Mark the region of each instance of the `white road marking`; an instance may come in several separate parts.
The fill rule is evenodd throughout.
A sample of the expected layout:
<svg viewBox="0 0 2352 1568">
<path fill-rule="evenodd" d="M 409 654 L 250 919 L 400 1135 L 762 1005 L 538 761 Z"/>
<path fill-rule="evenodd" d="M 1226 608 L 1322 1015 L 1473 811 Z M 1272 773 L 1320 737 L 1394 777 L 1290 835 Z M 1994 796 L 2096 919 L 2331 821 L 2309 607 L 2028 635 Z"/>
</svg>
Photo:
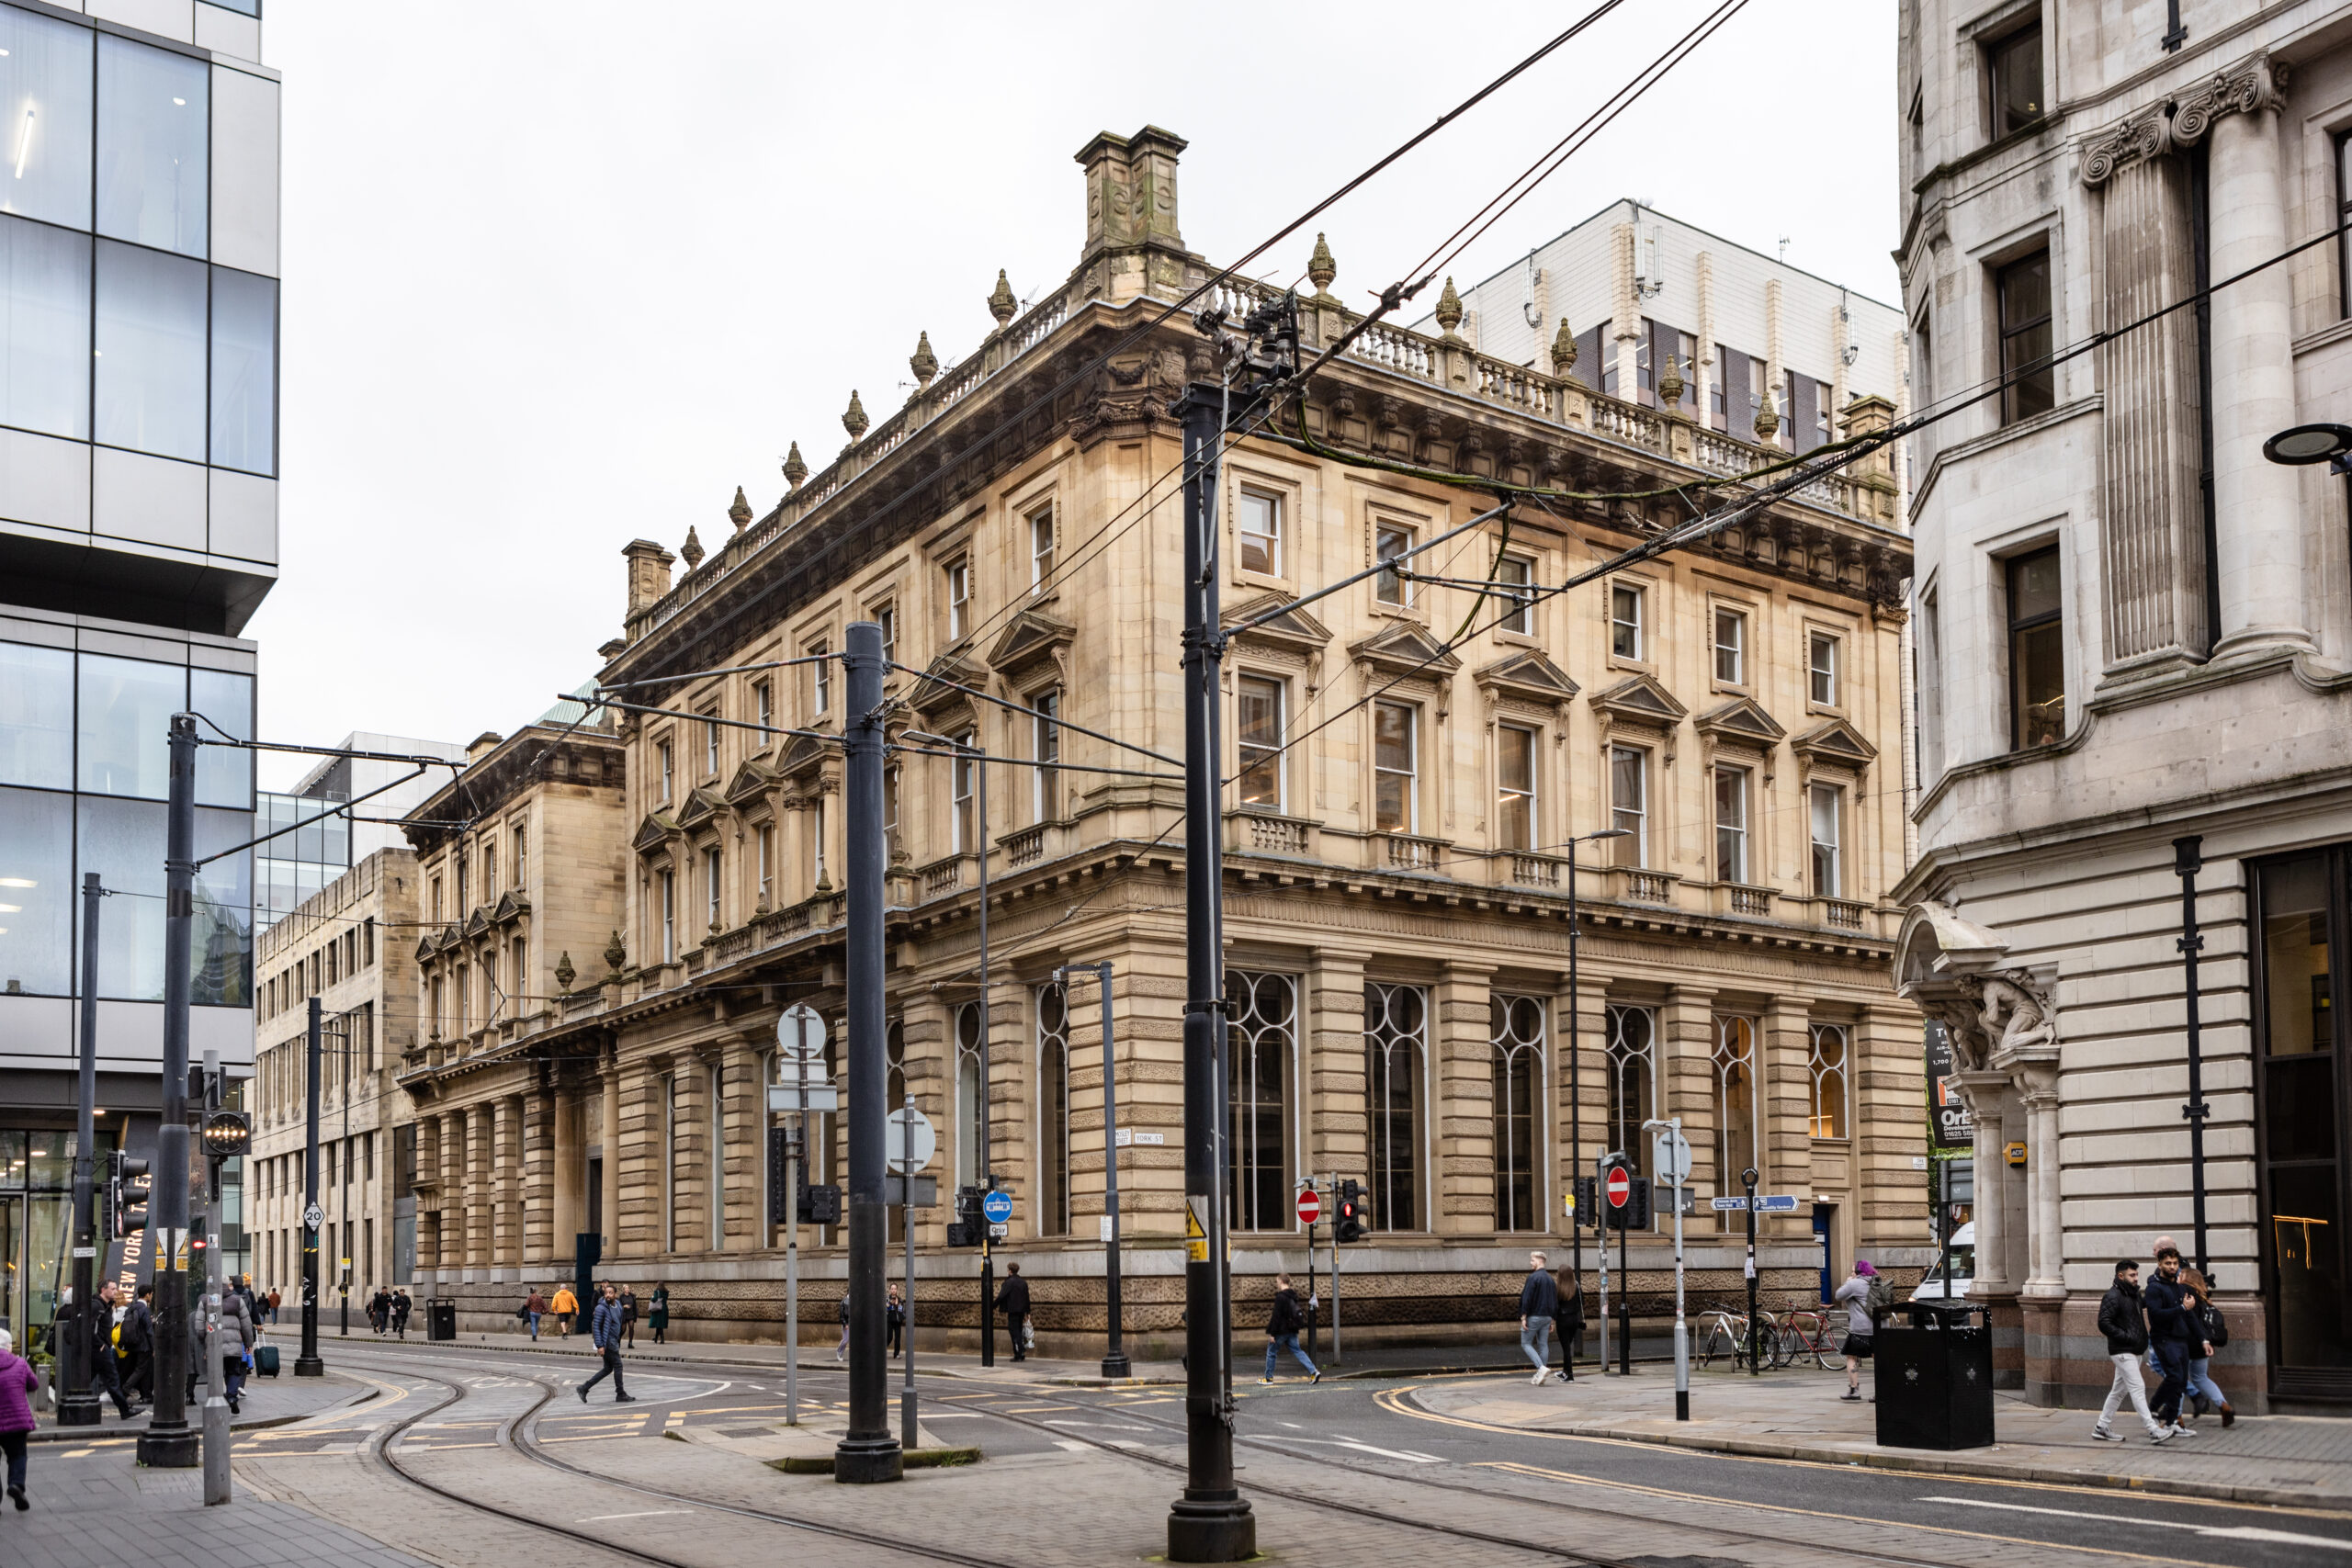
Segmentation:
<svg viewBox="0 0 2352 1568">
<path fill-rule="evenodd" d="M 1108 1423 L 1063 1418 L 1048 1420 L 1041 1424 L 1048 1427 L 1093 1427 L 1108 1430 L 1129 1431 L 1150 1431 L 1150 1427 L 1130 1424 Z"/>
<path fill-rule="evenodd" d="M 1091 1450 L 1096 1445 L 1077 1439 L 1056 1438 L 1055 1445 L 1058 1448 L 1074 1452 L 1084 1452 Z"/>
<path fill-rule="evenodd" d="M 695 1511 L 688 1509 L 666 1509 L 590 1517 L 574 1521 L 576 1522 L 599 1522 L 640 1517 L 684 1514 Z"/>
<path fill-rule="evenodd" d="M 2164 1519 L 2150 1519 L 2083 1511 L 2041 1507 L 1976 1498 L 1930 1496 L 1918 1499 L 1923 1502 L 1984 1508 L 2189 1532 L 2207 1539 L 2245 1540 L 2273 1544 L 2304 1546 L 2352 1552 L 2352 1540 L 2343 1540 L 2247 1526 L 2227 1527 L 2205 1526 Z"/>
<path fill-rule="evenodd" d="M 1442 1458 L 1408 1450 L 1396 1450 L 1366 1444 L 1352 1438 L 1339 1438 L 1323 1439 L 1306 1438 L 1293 1438 L 1285 1441 L 1340 1447 L 1382 1457 L 1419 1463 L 1443 1463 Z"/>
</svg>

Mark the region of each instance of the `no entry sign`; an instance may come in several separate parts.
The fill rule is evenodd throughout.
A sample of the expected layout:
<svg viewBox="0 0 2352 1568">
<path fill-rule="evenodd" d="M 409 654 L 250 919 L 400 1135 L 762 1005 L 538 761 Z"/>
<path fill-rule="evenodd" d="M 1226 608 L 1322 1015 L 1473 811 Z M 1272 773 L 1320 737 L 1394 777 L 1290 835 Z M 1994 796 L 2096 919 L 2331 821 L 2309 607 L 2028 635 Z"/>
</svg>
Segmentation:
<svg viewBox="0 0 2352 1568">
<path fill-rule="evenodd" d="M 1322 1204 L 1319 1196 L 1312 1188 L 1301 1190 L 1296 1201 L 1296 1213 L 1299 1222 L 1304 1224 L 1312 1224 L 1317 1222 L 1322 1213 Z"/>
<path fill-rule="evenodd" d="M 1624 1167 L 1613 1167 L 1608 1173 L 1605 1189 L 1607 1201 L 1611 1207 L 1622 1209 L 1629 1201 L 1632 1184 L 1630 1175 Z"/>
</svg>

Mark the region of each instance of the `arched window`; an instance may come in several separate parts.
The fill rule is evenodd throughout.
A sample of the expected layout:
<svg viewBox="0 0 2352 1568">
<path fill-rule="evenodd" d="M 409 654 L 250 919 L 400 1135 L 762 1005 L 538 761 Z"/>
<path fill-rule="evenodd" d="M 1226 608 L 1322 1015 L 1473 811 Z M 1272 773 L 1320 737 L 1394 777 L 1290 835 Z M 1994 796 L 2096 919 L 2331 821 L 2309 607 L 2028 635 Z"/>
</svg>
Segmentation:
<svg viewBox="0 0 2352 1568">
<path fill-rule="evenodd" d="M 1414 986 L 1368 983 L 1364 990 L 1367 1079 L 1370 1226 L 1385 1232 L 1419 1229 L 1417 1198 L 1420 1062 L 1426 1043 L 1427 1006 L 1423 990 Z"/>
<path fill-rule="evenodd" d="M 982 1182 L 987 1168 L 985 1108 L 982 1103 L 983 1013 L 981 1004 L 976 1001 L 960 1004 L 954 1011 L 956 1097 L 956 1180 L 960 1187 Z"/>
<path fill-rule="evenodd" d="M 1068 1235 L 1070 1226 L 1069 1132 L 1068 1064 L 1069 1021 L 1066 993 L 1058 981 L 1038 987 L 1035 995 L 1037 1038 L 1040 1176 L 1036 1211 L 1040 1235 Z"/>
<path fill-rule="evenodd" d="M 1849 1136 L 1850 1111 L 1849 1035 L 1845 1026 L 1815 1023 L 1810 1029 L 1811 1136 L 1817 1139 L 1844 1139 Z"/>
<path fill-rule="evenodd" d="M 1604 1147 L 1627 1154 L 1639 1179 L 1649 1178 L 1650 1141 L 1643 1127 L 1645 1121 L 1656 1115 L 1656 1019 L 1652 1010 L 1636 1006 L 1612 1006 L 1607 1009 L 1605 1046 L 1608 1062 L 1608 1103 Z"/>
<path fill-rule="evenodd" d="M 1744 1192 L 1742 1171 L 1758 1166 L 1755 1024 L 1745 1017 L 1719 1017 L 1714 1020 L 1715 1040 L 1712 1060 L 1717 1191 L 1735 1197 Z M 1746 1219 L 1727 1210 L 1724 1215 L 1724 1229 L 1745 1228 Z"/>
<path fill-rule="evenodd" d="M 1544 1040 L 1544 1010 L 1535 998 L 1496 994 L 1490 997 L 1490 1035 L 1493 1047 L 1493 1120 L 1495 1171 L 1495 1227 L 1500 1231 L 1542 1229 L 1536 1184 L 1534 1150 L 1539 1134 L 1536 1108 L 1541 1100 Z"/>
<path fill-rule="evenodd" d="M 1246 1230 L 1295 1229 L 1290 1166 L 1286 1156 L 1287 1082 L 1295 1042 L 1296 981 L 1289 976 L 1229 970 L 1226 981 L 1231 1018 L 1227 1060 L 1228 1081 L 1230 1229 Z"/>
</svg>

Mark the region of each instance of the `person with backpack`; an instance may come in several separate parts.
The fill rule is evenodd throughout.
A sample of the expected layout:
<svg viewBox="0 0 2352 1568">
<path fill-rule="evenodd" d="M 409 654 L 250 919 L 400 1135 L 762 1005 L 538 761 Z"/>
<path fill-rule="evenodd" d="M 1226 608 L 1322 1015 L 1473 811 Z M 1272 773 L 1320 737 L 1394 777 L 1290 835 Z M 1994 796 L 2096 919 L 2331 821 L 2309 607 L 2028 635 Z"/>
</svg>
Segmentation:
<svg viewBox="0 0 2352 1568">
<path fill-rule="evenodd" d="M 1579 1277 L 1574 1268 L 1563 1268 L 1555 1275 L 1558 1298 L 1558 1305 L 1554 1325 L 1563 1359 L 1559 1380 L 1565 1382 L 1573 1381 L 1573 1362 L 1579 1354 L 1586 1328 L 1585 1305 Z"/>
<path fill-rule="evenodd" d="M 2189 1315 L 2198 1337 L 2192 1339 L 2187 1386 L 2188 1396 L 2208 1403 L 2220 1413 L 2224 1428 L 2234 1424 L 2235 1410 L 2210 1375 L 2210 1363 L 2214 1353 L 2229 1342 L 2225 1317 L 2211 1300 L 2209 1283 L 2198 1269 L 2185 1268 L 2181 1273 L 2182 1287 L 2189 1298 Z M 2189 1412 L 2183 1409 L 2180 1424 L 2187 1425 Z"/>
<path fill-rule="evenodd" d="M 2140 1361 L 2150 1343 L 2137 1261 L 2126 1259 L 2116 1262 L 2112 1284 L 2102 1299 L 2097 1321 L 2113 1368 L 2113 1379 L 2092 1435 L 2096 1440 L 2118 1442 L 2124 1440 L 2109 1425 L 2120 1403 L 2128 1398 L 2153 1442 L 2162 1444 L 2175 1435 L 2177 1428 L 2158 1423 L 2151 1409 Z"/>
<path fill-rule="evenodd" d="M 123 1388 L 135 1404 L 153 1402 L 153 1318 L 151 1302 L 153 1292 L 153 1284 L 141 1284 L 120 1326 L 119 1347 L 124 1355 Z"/>
<path fill-rule="evenodd" d="M 1860 1402 L 1860 1362 L 1871 1357 L 1875 1327 L 1880 1314 L 1893 1305 L 1892 1289 L 1867 1259 L 1857 1259 L 1854 1273 L 1838 1287 L 1832 1299 L 1832 1306 L 1842 1303 L 1849 1314 L 1844 1353 L 1848 1389 L 1841 1400 Z M 1875 1403 L 1874 1392 L 1869 1401 Z"/>
<path fill-rule="evenodd" d="M 1285 1348 L 1308 1374 L 1311 1383 L 1319 1382 L 1319 1371 L 1300 1346 L 1298 1336 L 1306 1325 L 1306 1316 L 1288 1272 L 1279 1272 L 1276 1277 L 1277 1288 L 1272 1301 L 1267 1326 L 1268 1340 L 1264 1375 L 1259 1380 L 1261 1384 L 1272 1384 L 1278 1352 Z"/>
</svg>

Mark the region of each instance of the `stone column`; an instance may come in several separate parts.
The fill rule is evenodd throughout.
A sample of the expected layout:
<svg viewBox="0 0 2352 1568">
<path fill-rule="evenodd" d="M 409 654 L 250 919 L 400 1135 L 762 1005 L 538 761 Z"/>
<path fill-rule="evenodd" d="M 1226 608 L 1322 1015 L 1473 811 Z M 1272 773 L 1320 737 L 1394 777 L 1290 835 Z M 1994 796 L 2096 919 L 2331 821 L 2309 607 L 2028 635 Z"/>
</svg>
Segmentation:
<svg viewBox="0 0 2352 1568">
<path fill-rule="evenodd" d="M 602 1191 L 600 1197 L 605 1254 L 609 1257 L 618 1255 L 623 1250 L 620 1200 L 621 1129 L 620 1080 L 616 1058 L 608 1053 L 601 1077 L 601 1093 L 597 1100 L 598 1142 L 602 1149 L 601 1165 Z"/>
<path fill-rule="evenodd" d="M 549 1263 L 555 1258 L 553 1219 L 555 1090 L 548 1082 L 536 1082 L 524 1098 L 525 1152 L 523 1183 L 523 1259 L 526 1269 Z"/>
<path fill-rule="evenodd" d="M 478 1280 L 485 1276 L 492 1262 L 492 1155 L 494 1133 L 491 1106 L 477 1103 L 465 1113 L 466 1268 Z"/>
<path fill-rule="evenodd" d="M 546 1091 L 550 1103 L 551 1134 L 551 1168 L 548 1185 L 550 1260 L 560 1266 L 573 1256 L 574 1238 L 582 1226 L 584 1153 L 580 1134 L 581 1099 L 576 1091 L 559 1083 Z"/>
<path fill-rule="evenodd" d="M 2222 626 L 2217 653 L 2269 642 L 2310 646 L 2296 474 L 2263 457 L 2262 442 L 2296 421 L 2291 335 L 2291 269 L 2278 265 L 2217 291 L 2211 301 L 2213 452 Z M 2289 243 L 2277 103 L 2267 60 L 2259 60 L 2229 85 L 2211 126 L 2210 245 L 2211 276 L 2219 281 L 2281 254 Z M 2175 118 L 2177 128 L 2196 106 L 2192 102 Z"/>
<path fill-rule="evenodd" d="M 763 1247 L 767 1241 L 761 1228 L 764 1199 L 764 1091 L 760 1077 L 762 1042 L 740 1032 L 725 1040 L 720 1061 L 724 1091 L 723 1111 L 725 1199 L 725 1233 L 718 1247 Z"/>
<path fill-rule="evenodd" d="M 1447 964 L 1431 993 L 1430 1075 L 1434 1101 L 1430 1114 L 1431 1230 L 1442 1233 L 1487 1233 L 1496 1228 L 1495 1082 L 1489 1003 L 1493 964 Z"/>
<path fill-rule="evenodd" d="M 2007 1168 L 2003 1154 L 2003 1103 L 2008 1086 L 2008 1074 L 1997 1071 L 1964 1071 L 1954 1075 L 1969 1106 L 1975 1136 L 1973 1161 L 1977 1199 L 1971 1209 L 1976 1246 L 1973 1290 L 1993 1296 L 2013 1294 L 2018 1284 L 2009 1277 L 2007 1250 L 2007 1235 L 1999 1186 Z"/>
<path fill-rule="evenodd" d="M 2030 1273 L 2022 1291 L 2027 1298 L 2063 1301 L 2067 1292 L 2064 1278 L 2064 1227 L 2061 1203 L 2059 1121 L 2061 1100 L 2054 1064 L 2035 1064 L 2025 1068 L 2022 1100 L 2027 1118 Z"/>
<path fill-rule="evenodd" d="M 508 1268 L 520 1268 L 521 1253 L 517 1206 L 514 1201 L 514 1179 L 520 1146 L 520 1129 L 515 1099 L 503 1095 L 489 1105 L 492 1122 L 490 1165 L 485 1182 L 489 1211 L 490 1249 L 486 1262 L 492 1280 L 503 1279 Z"/>
</svg>

